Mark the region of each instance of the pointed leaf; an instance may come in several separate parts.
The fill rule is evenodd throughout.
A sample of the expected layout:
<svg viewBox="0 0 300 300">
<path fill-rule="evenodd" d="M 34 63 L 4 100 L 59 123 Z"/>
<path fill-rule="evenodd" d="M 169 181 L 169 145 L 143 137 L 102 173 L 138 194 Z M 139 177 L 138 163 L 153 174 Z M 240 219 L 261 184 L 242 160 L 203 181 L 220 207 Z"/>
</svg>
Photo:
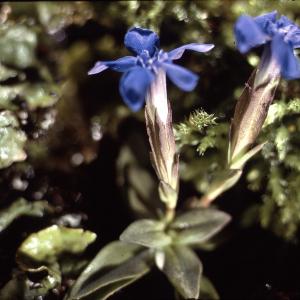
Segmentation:
<svg viewBox="0 0 300 300">
<path fill-rule="evenodd" d="M 96 256 L 89 264 L 81 274 L 75 283 L 72 287 L 68 299 L 70 299 L 80 291 L 84 285 L 88 283 L 92 276 L 104 269 L 108 270 L 113 268 L 123 263 L 127 260 L 135 255 L 140 250 L 140 246 L 135 245 L 133 244 L 129 244 L 118 241 L 115 241 L 110 243 L 100 250 Z"/>
<path fill-rule="evenodd" d="M 198 299 L 200 290 L 200 282 L 202 274 L 202 264 L 195 253 L 191 249 L 187 247 L 181 246 L 173 246 L 165 249 L 165 260 L 163 265 L 162 270 L 179 293 L 186 299 Z"/>
<path fill-rule="evenodd" d="M 152 176 L 144 169 L 135 165 L 130 165 L 126 168 L 126 172 L 128 183 L 130 186 L 128 189 L 128 196 L 131 206 L 138 215 L 139 217 L 150 218 L 154 218 L 160 215 L 158 214 L 163 211 L 163 206 L 159 199 L 157 188 L 157 185 Z"/>
<path fill-rule="evenodd" d="M 195 209 L 183 214 L 175 219 L 174 221 L 169 227 L 176 230 L 175 244 L 194 244 L 201 243 L 206 241 L 218 232 L 230 221 L 231 217 L 226 213 L 215 209 L 209 208 L 198 208 L 200 209 Z"/>
<path fill-rule="evenodd" d="M 201 281 L 200 298 L 202 300 L 219 300 L 220 298 L 215 288 L 211 282 L 207 277 L 203 276 L 202 277 Z"/>
<path fill-rule="evenodd" d="M 242 169 L 245 163 L 250 159 L 257 153 L 261 150 L 266 143 L 267 142 L 264 142 L 254 147 L 247 152 L 245 153 L 240 157 L 239 156 L 234 159 L 230 164 L 230 168 L 233 169 Z"/>
<path fill-rule="evenodd" d="M 43 217 L 48 210 L 50 213 L 50 208 L 47 201 L 43 201 L 29 202 L 23 198 L 20 198 L 14 202 L 7 208 L 3 210 L 0 211 L 0 233 L 5 229 L 16 219 L 22 216 L 24 216 Z"/>
<path fill-rule="evenodd" d="M 165 225 L 161 222 L 155 220 L 147 219 L 142 219 L 144 220 L 139 220 L 129 225 L 121 235 L 120 238 L 121 241 L 138 244 L 146 247 L 155 248 L 160 248 L 167 245 L 171 243 L 171 237 L 170 237 L 164 233 Z"/>
<path fill-rule="evenodd" d="M 123 243 L 119 241 L 115 241 L 103 248 L 83 272 L 75 283 L 66 299 L 68 300 L 93 299 L 101 300 L 106 299 L 113 294 L 113 293 L 138 279 L 150 270 L 149 260 L 152 256 L 148 250 L 141 251 L 139 246 Z"/>
<path fill-rule="evenodd" d="M 196 208 L 198 209 L 193 209 L 182 214 L 177 216 L 174 220 L 170 226 L 171 228 L 178 229 L 184 229 L 189 228 L 194 226 L 198 226 L 206 223 L 212 220 L 222 220 L 226 221 L 230 220 L 230 216 L 226 213 L 216 209 L 212 208 Z"/>
<path fill-rule="evenodd" d="M 202 206 L 208 206 L 212 201 L 236 184 L 240 178 L 242 174 L 242 170 L 240 169 L 224 169 L 226 170 L 222 170 L 218 173 L 216 175 L 205 195 L 201 198 Z"/>
</svg>

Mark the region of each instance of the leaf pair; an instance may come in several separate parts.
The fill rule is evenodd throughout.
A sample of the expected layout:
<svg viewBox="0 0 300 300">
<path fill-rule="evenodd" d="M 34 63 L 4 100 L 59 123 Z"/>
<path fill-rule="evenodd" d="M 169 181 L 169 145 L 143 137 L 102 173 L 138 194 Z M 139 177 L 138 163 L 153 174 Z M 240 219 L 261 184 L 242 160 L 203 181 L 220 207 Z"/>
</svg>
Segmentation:
<svg viewBox="0 0 300 300">
<path fill-rule="evenodd" d="M 230 216 L 223 212 L 210 208 L 201 208 L 186 212 L 178 216 L 171 224 L 167 225 L 160 221 L 146 219 L 137 221 L 130 225 L 122 234 L 120 238 L 123 241 L 155 249 L 155 261 L 158 268 L 165 274 L 176 289 L 185 299 L 198 299 L 200 292 L 200 285 L 203 269 L 201 261 L 190 247 L 195 246 L 205 242 L 223 228 L 230 221 Z"/>
<path fill-rule="evenodd" d="M 132 283 L 150 271 L 155 261 L 157 266 L 167 277 L 184 299 L 196 299 L 199 297 L 203 266 L 201 262 L 190 246 L 197 246 L 205 242 L 223 228 L 230 221 L 230 216 L 223 212 L 210 208 L 205 209 L 203 208 L 186 212 L 176 217 L 171 224 L 167 224 L 161 221 L 149 219 L 139 220 L 133 223 L 124 231 L 120 237 L 121 241 L 112 242 L 101 250 L 84 271 L 77 280 L 65 300 L 76 300 L 91 299 L 104 300 L 120 289 Z M 213 299 L 217 299 L 216 292 L 206 278 L 204 281 L 204 292 L 214 294 Z"/>
<path fill-rule="evenodd" d="M 193 245 L 205 242 L 224 227 L 230 220 L 230 216 L 227 214 L 218 210 L 210 208 L 199 208 L 184 213 L 176 217 L 172 223 L 168 225 L 160 221 L 147 219 L 139 220 L 133 223 L 124 231 L 120 237 L 121 240 L 126 242 L 133 243 L 146 247 L 158 249 L 171 244 L 180 245 Z"/>
</svg>

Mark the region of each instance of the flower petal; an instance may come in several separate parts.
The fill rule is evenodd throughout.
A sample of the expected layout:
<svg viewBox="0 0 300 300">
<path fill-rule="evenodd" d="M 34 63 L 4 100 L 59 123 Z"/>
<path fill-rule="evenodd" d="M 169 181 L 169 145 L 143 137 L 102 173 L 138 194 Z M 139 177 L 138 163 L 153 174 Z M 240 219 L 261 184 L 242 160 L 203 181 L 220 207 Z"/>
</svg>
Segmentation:
<svg viewBox="0 0 300 300">
<path fill-rule="evenodd" d="M 277 15 L 277 11 L 275 9 L 275 11 L 261 15 L 257 17 L 253 18 L 254 21 L 263 32 L 268 35 L 271 33 L 270 30 L 271 29 L 270 26 L 272 23 L 275 24 Z"/>
<path fill-rule="evenodd" d="M 293 48 L 300 48 L 300 28 L 295 26 L 297 28 L 294 28 L 287 33 L 285 37 L 285 41 L 288 42 L 290 42 L 292 44 Z"/>
<path fill-rule="evenodd" d="M 132 111 L 138 111 L 143 105 L 145 100 L 145 96 L 148 89 L 150 85 L 154 78 L 153 74 L 147 69 L 137 66 L 127 71 L 129 72 L 124 73 L 120 81 L 119 89 L 124 101 Z"/>
<path fill-rule="evenodd" d="M 121 72 L 125 72 L 129 70 L 131 68 L 136 65 L 136 61 L 137 61 L 136 57 L 130 56 L 126 56 L 121 58 L 114 61 L 98 61 L 95 65 L 88 73 L 90 75 L 96 74 L 101 72 L 107 69 L 108 68 L 110 68 L 115 71 Z"/>
<path fill-rule="evenodd" d="M 300 30 L 296 33 L 295 34 L 292 40 L 292 44 L 294 48 L 300 48 Z"/>
<path fill-rule="evenodd" d="M 101 72 L 107 69 L 108 67 L 105 62 L 98 61 L 93 67 L 93 68 L 88 71 L 88 75 L 93 75 Z"/>
<path fill-rule="evenodd" d="M 159 46 L 159 39 L 158 35 L 154 32 L 150 30 L 142 28 L 136 27 L 134 27 L 127 32 L 124 39 L 124 43 L 127 49 L 136 54 L 141 54 L 142 50 L 146 50 L 148 51 L 150 56 L 152 56 L 158 48 Z"/>
<path fill-rule="evenodd" d="M 295 25 L 290 19 L 285 16 L 282 15 L 277 21 L 276 23 L 279 29 L 280 28 L 286 27 L 291 25 L 295 26 Z"/>
<path fill-rule="evenodd" d="M 247 52 L 252 48 L 260 45 L 266 43 L 266 42 L 269 38 L 260 28 L 255 21 L 251 17 L 244 15 L 239 18 L 236 23 L 234 29 L 235 36 L 237 47 L 241 53 L 245 53 Z"/>
<path fill-rule="evenodd" d="M 190 91 L 194 89 L 197 84 L 199 77 L 200 76 L 198 76 L 192 72 L 180 66 L 170 63 L 163 63 L 162 65 L 166 71 L 167 74 L 170 80 L 177 86 L 181 89 L 185 91 Z"/>
<path fill-rule="evenodd" d="M 300 78 L 300 64 L 299 59 L 295 56 L 292 45 L 288 43 L 284 42 L 283 37 L 278 34 L 273 37 L 272 41 L 271 46 L 272 55 L 279 65 L 281 70 L 281 74 L 283 78 L 288 79 L 295 79 Z"/>
<path fill-rule="evenodd" d="M 284 35 L 284 41 L 292 44 L 294 48 L 299 48 L 300 46 L 300 28 L 296 25 L 290 20 L 286 17 L 285 16 L 281 16 L 281 18 L 277 21 L 278 27 L 284 29 L 282 30 L 285 34 Z"/>
<path fill-rule="evenodd" d="M 167 53 L 169 58 L 169 59 L 173 60 L 180 59 L 182 56 L 185 50 L 191 50 L 199 52 L 206 52 L 214 48 L 214 45 L 212 44 L 204 44 L 194 43 L 190 43 L 177 48 Z"/>
</svg>

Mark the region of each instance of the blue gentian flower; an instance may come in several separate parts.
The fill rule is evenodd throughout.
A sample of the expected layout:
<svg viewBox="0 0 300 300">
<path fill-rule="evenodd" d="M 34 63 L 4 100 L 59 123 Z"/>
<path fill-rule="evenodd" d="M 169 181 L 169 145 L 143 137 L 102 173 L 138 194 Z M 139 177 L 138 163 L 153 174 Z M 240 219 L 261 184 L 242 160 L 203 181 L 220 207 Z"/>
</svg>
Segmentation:
<svg viewBox="0 0 300 300">
<path fill-rule="evenodd" d="M 124 43 L 127 49 L 137 56 L 126 56 L 113 61 L 98 61 L 92 69 L 88 73 L 89 75 L 99 73 L 109 68 L 116 71 L 124 73 L 121 79 L 119 87 L 123 99 L 132 111 L 138 111 L 143 105 L 145 101 L 145 97 L 150 85 L 154 81 L 159 69 L 163 68 L 171 81 L 180 88 L 185 91 L 190 91 L 194 89 L 197 83 L 198 76 L 190 71 L 180 66 L 173 64 L 173 61 L 181 58 L 185 50 L 193 50 L 199 52 L 207 52 L 215 46 L 211 44 L 203 44 L 193 43 L 185 45 L 168 52 L 159 49 L 159 38 L 157 34 L 151 30 L 135 27 L 126 32 Z"/>
<path fill-rule="evenodd" d="M 263 67 L 270 63 L 276 64 L 282 77 L 286 79 L 293 79 L 300 78 L 300 66 L 298 58 L 294 55 L 294 49 L 300 47 L 300 28 L 286 17 L 282 16 L 277 20 L 277 11 L 272 12 L 253 18 L 246 15 L 241 16 L 237 21 L 234 29 L 237 46 L 240 52 L 244 53 L 248 52 L 251 48 L 259 46 L 264 44 L 268 50 L 264 58 Z"/>
</svg>

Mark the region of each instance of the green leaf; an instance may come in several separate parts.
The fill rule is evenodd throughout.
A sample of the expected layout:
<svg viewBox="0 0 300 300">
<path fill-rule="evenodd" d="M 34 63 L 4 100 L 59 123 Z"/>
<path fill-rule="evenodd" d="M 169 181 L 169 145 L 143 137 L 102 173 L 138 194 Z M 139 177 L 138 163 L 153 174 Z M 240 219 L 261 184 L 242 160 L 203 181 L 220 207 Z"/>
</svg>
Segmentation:
<svg viewBox="0 0 300 300">
<path fill-rule="evenodd" d="M 1 24 L 0 31 L 0 61 L 5 64 L 12 65 L 18 68 L 26 68 L 34 65 L 35 61 L 35 51 L 37 43 L 37 37 L 35 32 L 31 29 L 21 24 L 13 24 L 8 22 L 4 24 Z"/>
<path fill-rule="evenodd" d="M 126 242 L 138 244 L 146 247 L 153 248 L 160 248 L 165 246 L 171 243 L 172 239 L 164 232 L 165 224 L 159 221 L 147 219 L 142 219 L 144 220 L 139 220 L 129 225 L 121 235 L 119 240 Z"/>
<path fill-rule="evenodd" d="M 200 284 L 202 273 L 202 264 L 195 253 L 189 248 L 184 246 L 172 246 L 164 249 L 164 261 L 161 269 L 165 274 L 176 289 L 185 299 L 198 299 L 200 290 Z"/>
<path fill-rule="evenodd" d="M 86 248 L 90 244 L 96 239 L 96 234 L 89 231 L 83 231 L 83 229 L 78 229 L 61 227 L 54 225 L 35 233 L 31 234 L 21 245 L 17 252 L 19 263 L 23 263 L 28 264 L 28 259 L 32 262 L 54 264 L 58 259 L 58 257 L 65 253 L 78 254 L 82 253 Z"/>
<path fill-rule="evenodd" d="M 233 170 L 238 170 L 242 169 L 245 163 L 249 160 L 262 149 L 266 142 L 264 142 L 254 147 L 247 152 L 245 153 L 240 153 L 243 155 L 237 155 L 235 159 L 234 160 L 230 162 L 230 164 L 229 168 Z"/>
<path fill-rule="evenodd" d="M 70 294 L 70 299 L 82 289 L 83 285 L 87 283 L 95 274 L 99 272 L 103 269 L 112 269 L 123 263 L 132 257 L 140 250 L 140 246 L 135 245 L 133 244 L 129 244 L 118 241 L 114 241 L 102 248 L 93 260 L 89 264 L 85 269 L 72 287 Z"/>
<path fill-rule="evenodd" d="M 18 128 L 18 121 L 12 113 L 8 111 L 2 111 L 0 114 L 0 169 L 10 166 L 13 162 L 22 161 L 26 159 L 26 154 L 23 149 L 26 141 L 26 136 L 23 131 Z"/>
<path fill-rule="evenodd" d="M 59 260 L 59 264 L 62 275 L 68 277 L 77 278 L 87 265 L 88 265 L 89 261 L 90 260 L 84 259 L 80 259 L 76 256 L 74 257 L 64 256 Z"/>
<path fill-rule="evenodd" d="M 154 218 L 158 216 L 163 210 L 158 194 L 157 189 L 157 185 L 150 174 L 142 168 L 135 165 L 131 165 L 126 167 L 126 173 L 129 187 L 128 188 L 128 196 L 130 205 L 139 217 L 150 218 Z"/>
<path fill-rule="evenodd" d="M 170 228 L 175 230 L 176 235 L 174 239 L 174 243 L 179 244 L 196 244 L 205 242 L 218 232 L 230 221 L 231 217 L 227 213 L 211 208 L 198 208 L 185 213 L 175 218 L 172 224 L 171 222 Z"/>
<path fill-rule="evenodd" d="M 4 230 L 16 219 L 22 216 L 44 217 L 45 213 L 52 211 L 51 210 L 51 209 L 47 202 L 48 201 L 43 201 L 29 202 L 23 198 L 20 198 L 14 202 L 7 208 L 3 210 L 0 211 L 0 233 Z"/>
<path fill-rule="evenodd" d="M 219 300 L 220 298 L 215 288 L 211 282 L 207 277 L 203 276 L 202 277 L 201 281 L 200 298 L 198 299 L 203 300 Z"/>
<path fill-rule="evenodd" d="M 94 299 L 101 300 L 107 298 L 120 289 L 132 283 L 147 273 L 150 269 L 150 263 L 151 253 L 147 250 L 141 251 L 140 247 L 136 245 L 124 243 L 119 241 L 116 241 L 109 244 L 102 249 L 82 273 L 73 286 L 66 298 L 67 300 Z"/>
<path fill-rule="evenodd" d="M 202 205 L 204 206 L 208 206 L 212 201 L 236 184 L 240 178 L 242 174 L 242 170 L 240 169 L 225 169 L 215 174 L 215 178 L 213 180 L 210 184 L 205 194 L 202 198 Z"/>
</svg>

